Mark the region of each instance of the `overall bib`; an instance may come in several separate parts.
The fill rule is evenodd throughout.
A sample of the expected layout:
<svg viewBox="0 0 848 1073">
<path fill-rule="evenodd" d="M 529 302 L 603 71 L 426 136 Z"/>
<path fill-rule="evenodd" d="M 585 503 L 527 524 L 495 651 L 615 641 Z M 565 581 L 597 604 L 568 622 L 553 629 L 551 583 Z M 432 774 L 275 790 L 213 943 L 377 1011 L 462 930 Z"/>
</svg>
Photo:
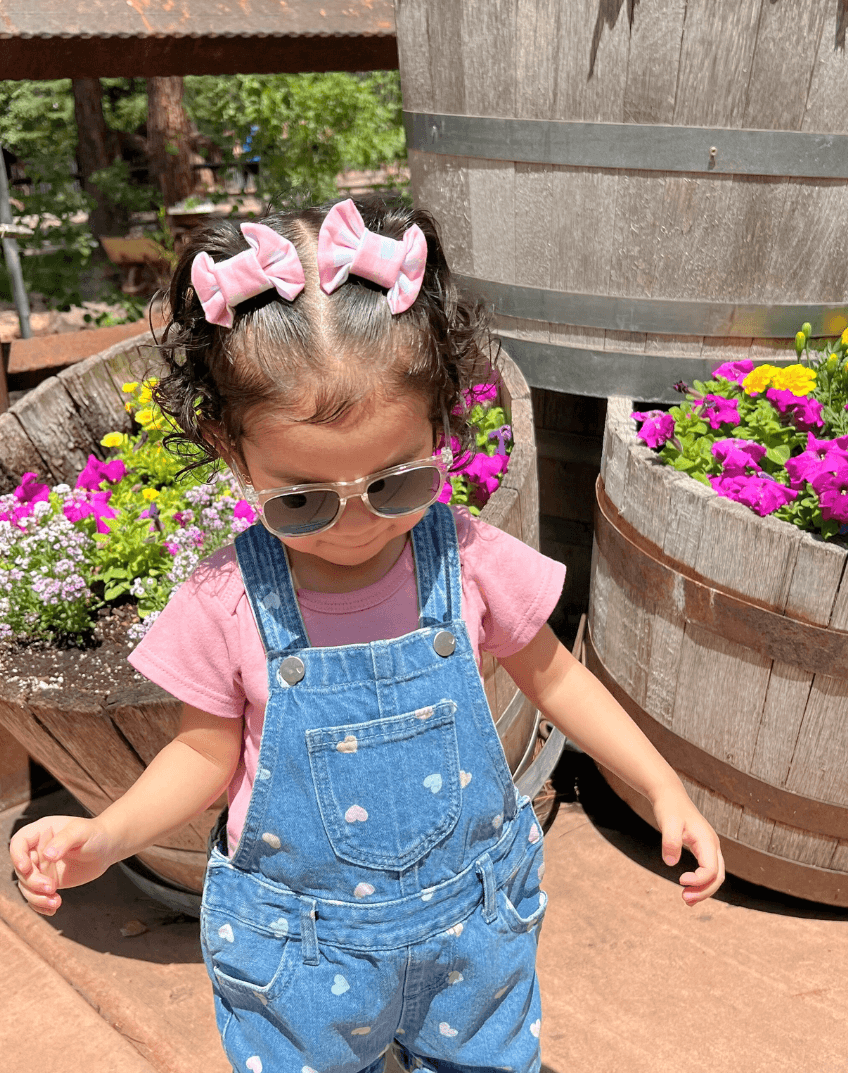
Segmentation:
<svg viewBox="0 0 848 1073">
<path fill-rule="evenodd" d="M 203 895 L 201 934 L 224 1050 L 237 1073 L 354 1073 L 378 1070 L 393 1040 L 408 1069 L 538 1071 L 540 1003 L 535 968 L 537 933 L 545 908 L 541 831 L 529 801 L 515 790 L 494 725 L 461 612 L 461 577 L 455 525 L 448 507 L 436 503 L 412 531 L 420 611 L 418 630 L 397 639 L 329 648 L 309 648 L 282 543 L 256 525 L 235 540 L 239 564 L 267 657 L 269 691 L 255 781 L 242 836 L 232 858 L 213 846 Z"/>
</svg>

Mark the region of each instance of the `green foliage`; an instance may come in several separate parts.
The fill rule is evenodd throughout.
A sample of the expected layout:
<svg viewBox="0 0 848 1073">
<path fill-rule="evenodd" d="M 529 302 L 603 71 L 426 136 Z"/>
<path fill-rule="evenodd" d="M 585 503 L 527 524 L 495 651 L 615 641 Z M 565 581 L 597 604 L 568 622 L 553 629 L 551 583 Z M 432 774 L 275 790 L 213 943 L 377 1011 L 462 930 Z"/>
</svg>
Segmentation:
<svg viewBox="0 0 848 1073">
<path fill-rule="evenodd" d="M 347 168 L 368 170 L 405 159 L 405 139 L 402 125 L 400 84 L 398 72 L 377 72 L 361 75 L 333 72 L 328 74 L 203 76 L 185 78 L 185 107 L 201 131 L 218 143 L 226 158 L 238 162 L 232 147 L 250 142 L 245 161 L 257 156 L 261 162 L 259 176 L 262 192 L 279 201 L 298 196 L 317 202 L 337 196 L 336 176 Z"/>
</svg>

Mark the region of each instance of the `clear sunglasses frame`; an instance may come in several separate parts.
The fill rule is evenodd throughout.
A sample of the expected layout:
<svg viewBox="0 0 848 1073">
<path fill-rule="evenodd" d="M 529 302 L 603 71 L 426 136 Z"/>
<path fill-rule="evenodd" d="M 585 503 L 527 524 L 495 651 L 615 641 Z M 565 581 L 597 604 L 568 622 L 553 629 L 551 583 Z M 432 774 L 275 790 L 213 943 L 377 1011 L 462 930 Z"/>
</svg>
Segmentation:
<svg viewBox="0 0 848 1073">
<path fill-rule="evenodd" d="M 376 516 L 385 519 L 402 517 L 425 509 L 438 499 L 454 460 L 448 439 L 445 446 L 429 457 L 401 464 L 381 470 L 350 482 L 330 482 L 306 483 L 270 489 L 255 490 L 238 474 L 239 482 L 246 499 L 258 512 L 263 526 L 276 536 L 291 539 L 310 537 L 326 531 L 336 524 L 349 499 L 359 498 L 370 512 Z M 334 491 L 340 500 L 332 520 L 306 533 L 288 533 L 272 527 L 266 520 L 264 510 L 269 501 L 280 497 L 305 493 Z M 436 468 L 440 474 L 438 486 L 432 496 L 427 502 L 404 511 L 384 513 L 374 507 L 368 499 L 368 487 L 377 481 L 421 468 Z"/>
</svg>

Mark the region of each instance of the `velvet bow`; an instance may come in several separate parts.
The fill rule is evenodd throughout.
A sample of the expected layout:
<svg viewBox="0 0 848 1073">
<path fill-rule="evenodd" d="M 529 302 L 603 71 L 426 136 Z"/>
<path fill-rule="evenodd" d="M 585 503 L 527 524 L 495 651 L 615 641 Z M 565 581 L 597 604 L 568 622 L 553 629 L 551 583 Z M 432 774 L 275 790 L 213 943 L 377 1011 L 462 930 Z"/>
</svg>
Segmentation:
<svg viewBox="0 0 848 1073">
<path fill-rule="evenodd" d="M 418 225 L 413 225 L 397 240 L 368 231 L 353 201 L 349 199 L 331 207 L 319 231 L 317 257 L 320 283 L 323 290 L 330 295 L 352 274 L 362 277 L 388 289 L 387 298 L 392 314 L 403 312 L 413 304 L 421 288 L 426 263 L 427 249 L 425 236 Z"/>
<path fill-rule="evenodd" d="M 288 301 L 293 301 L 304 288 L 305 282 L 302 265 L 293 244 L 268 226 L 256 223 L 244 223 L 240 227 L 249 249 L 217 263 L 205 252 L 199 253 L 192 262 L 191 280 L 208 322 L 228 328 L 232 327 L 234 309 L 239 303 L 273 288 Z"/>
</svg>

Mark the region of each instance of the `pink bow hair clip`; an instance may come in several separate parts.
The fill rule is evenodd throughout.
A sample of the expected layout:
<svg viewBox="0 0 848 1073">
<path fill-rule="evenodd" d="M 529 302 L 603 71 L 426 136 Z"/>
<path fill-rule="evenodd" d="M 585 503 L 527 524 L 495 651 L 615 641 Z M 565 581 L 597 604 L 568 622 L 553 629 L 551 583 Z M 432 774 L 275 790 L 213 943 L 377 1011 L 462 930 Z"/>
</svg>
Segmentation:
<svg viewBox="0 0 848 1073">
<path fill-rule="evenodd" d="M 333 206 L 329 211 L 319 231 L 317 257 L 320 283 L 323 290 L 330 295 L 352 274 L 367 279 L 388 289 L 387 300 L 393 315 L 405 311 L 413 304 L 420 291 L 426 265 L 427 249 L 425 236 L 418 225 L 413 225 L 397 240 L 368 231 L 354 202 L 349 199 Z"/>
<path fill-rule="evenodd" d="M 229 328 L 233 325 L 233 311 L 239 303 L 273 288 L 288 301 L 293 301 L 305 286 L 303 267 L 293 244 L 268 226 L 256 223 L 243 223 L 240 229 L 250 248 L 220 262 L 215 263 L 207 252 L 201 252 L 192 261 L 191 280 L 208 322 Z"/>
</svg>

